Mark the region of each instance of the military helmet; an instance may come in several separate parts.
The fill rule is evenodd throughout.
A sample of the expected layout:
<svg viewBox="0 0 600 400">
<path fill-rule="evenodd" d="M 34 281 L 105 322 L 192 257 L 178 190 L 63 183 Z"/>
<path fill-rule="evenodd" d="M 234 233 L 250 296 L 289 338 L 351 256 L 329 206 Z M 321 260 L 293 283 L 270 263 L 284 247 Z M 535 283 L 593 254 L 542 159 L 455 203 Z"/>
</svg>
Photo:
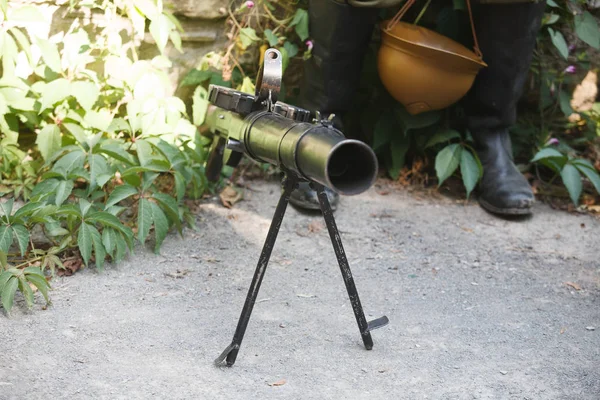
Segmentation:
<svg viewBox="0 0 600 400">
<path fill-rule="evenodd" d="M 414 4 L 416 0 L 409 0 L 393 19 L 382 22 L 382 42 L 378 56 L 378 68 L 381 81 L 392 96 L 406 107 L 407 111 L 413 115 L 428 111 L 443 109 L 461 99 L 470 89 L 479 70 L 488 65 L 483 61 L 477 40 L 469 0 L 467 0 L 475 44 L 474 51 L 451 39 L 429 29 L 400 21 L 408 9 Z"/>
</svg>

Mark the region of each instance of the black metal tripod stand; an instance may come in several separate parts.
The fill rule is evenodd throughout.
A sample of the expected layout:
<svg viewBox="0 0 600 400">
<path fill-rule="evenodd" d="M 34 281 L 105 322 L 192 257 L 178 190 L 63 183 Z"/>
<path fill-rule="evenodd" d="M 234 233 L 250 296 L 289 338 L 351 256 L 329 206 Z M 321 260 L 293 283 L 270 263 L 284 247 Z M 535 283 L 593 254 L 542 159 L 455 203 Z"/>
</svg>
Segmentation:
<svg viewBox="0 0 600 400">
<path fill-rule="evenodd" d="M 284 189 L 279 201 L 260 256 L 257 267 L 244 304 L 232 342 L 215 361 L 218 366 L 224 361 L 231 367 L 235 362 L 268 264 L 292 191 L 297 187 L 300 177 L 288 171 L 284 183 Z M 373 342 L 370 332 L 375 329 L 385 326 L 389 321 L 386 316 L 367 322 L 344 250 L 339 232 L 334 219 L 332 210 L 323 186 L 315 183 L 311 183 L 312 187 L 317 191 L 319 202 L 329 233 L 352 306 L 364 345 L 367 350 L 372 350 Z"/>
</svg>

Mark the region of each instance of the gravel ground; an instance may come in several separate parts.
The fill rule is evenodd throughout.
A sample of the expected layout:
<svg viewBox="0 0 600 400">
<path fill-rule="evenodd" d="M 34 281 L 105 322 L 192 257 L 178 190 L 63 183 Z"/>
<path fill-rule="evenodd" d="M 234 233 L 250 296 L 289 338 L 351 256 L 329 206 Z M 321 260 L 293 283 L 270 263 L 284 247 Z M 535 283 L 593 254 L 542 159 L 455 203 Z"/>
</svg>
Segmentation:
<svg viewBox="0 0 600 400">
<path fill-rule="evenodd" d="M 236 364 L 231 368 L 213 366 L 213 361 L 230 342 L 279 193 L 277 184 L 255 182 L 243 201 L 230 210 L 211 202 L 201 206 L 196 231 L 186 230 L 184 238 L 169 235 L 159 256 L 141 247 L 126 261 L 99 273 L 93 269 L 53 281 L 52 306 L 42 311 L 40 298 L 31 312 L 19 299 L 10 318 L 0 315 L 0 399 L 524 399 L 600 399 L 600 222 L 592 217 L 554 211 L 542 204 L 536 205 L 534 218 L 509 222 L 487 214 L 475 204 L 381 188 L 343 200 L 336 216 L 366 314 L 371 318 L 388 315 L 390 325 L 373 333 L 374 350 L 364 350 L 322 218 L 289 209 Z"/>
</svg>

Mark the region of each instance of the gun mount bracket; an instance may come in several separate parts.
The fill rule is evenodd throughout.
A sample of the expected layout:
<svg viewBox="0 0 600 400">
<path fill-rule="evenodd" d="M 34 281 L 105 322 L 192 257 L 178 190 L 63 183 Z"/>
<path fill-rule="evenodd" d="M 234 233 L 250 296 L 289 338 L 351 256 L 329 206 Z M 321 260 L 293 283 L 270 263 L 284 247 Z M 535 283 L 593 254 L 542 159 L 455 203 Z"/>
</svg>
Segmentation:
<svg viewBox="0 0 600 400">
<path fill-rule="evenodd" d="M 215 365 L 221 365 L 224 361 L 229 368 L 234 365 L 263 279 L 288 205 L 291 194 L 298 186 L 300 179 L 296 174 L 287 171 L 283 184 L 283 191 L 275 211 L 254 275 L 231 343 L 215 361 Z M 385 316 L 367 322 L 342 243 L 340 234 L 335 222 L 332 210 L 323 185 L 312 183 L 310 184 L 317 192 L 320 205 L 328 230 L 336 256 L 365 348 L 370 351 L 374 345 L 370 332 L 375 329 L 381 328 L 389 323 L 389 319 Z"/>
<path fill-rule="evenodd" d="M 221 86 L 215 85 L 210 85 L 208 99 L 210 103 L 227 111 L 231 111 L 244 116 L 256 111 L 265 111 L 266 106 L 260 102 L 257 96 Z M 273 112 L 289 119 L 299 122 L 309 122 L 311 118 L 311 114 L 308 110 L 281 102 L 277 102 L 271 106 Z"/>
</svg>

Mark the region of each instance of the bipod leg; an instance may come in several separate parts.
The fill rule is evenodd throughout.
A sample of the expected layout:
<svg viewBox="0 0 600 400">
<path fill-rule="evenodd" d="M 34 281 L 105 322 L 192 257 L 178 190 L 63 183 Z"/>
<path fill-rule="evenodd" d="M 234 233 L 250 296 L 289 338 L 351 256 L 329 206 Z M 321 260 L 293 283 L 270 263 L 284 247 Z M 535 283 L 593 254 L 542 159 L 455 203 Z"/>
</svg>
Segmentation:
<svg viewBox="0 0 600 400">
<path fill-rule="evenodd" d="M 364 345 L 367 350 L 371 350 L 373 346 L 373 342 L 370 331 L 387 325 L 389 321 L 386 316 L 367 322 L 354 281 L 344 249 L 339 231 L 337 227 L 329 201 L 322 185 L 314 183 L 310 184 L 317 192 L 321 210 L 327 226 L 332 243 L 349 297 Z"/>
<path fill-rule="evenodd" d="M 215 364 L 219 365 L 226 360 L 227 366 L 231 366 L 235 363 L 252 311 L 257 298 L 260 287 L 266 271 L 267 266 L 279 232 L 292 191 L 297 187 L 298 181 L 298 177 L 293 174 L 287 174 L 284 183 L 284 191 L 280 198 L 271 223 L 260 257 L 244 304 L 232 342 L 215 361 Z"/>
</svg>

